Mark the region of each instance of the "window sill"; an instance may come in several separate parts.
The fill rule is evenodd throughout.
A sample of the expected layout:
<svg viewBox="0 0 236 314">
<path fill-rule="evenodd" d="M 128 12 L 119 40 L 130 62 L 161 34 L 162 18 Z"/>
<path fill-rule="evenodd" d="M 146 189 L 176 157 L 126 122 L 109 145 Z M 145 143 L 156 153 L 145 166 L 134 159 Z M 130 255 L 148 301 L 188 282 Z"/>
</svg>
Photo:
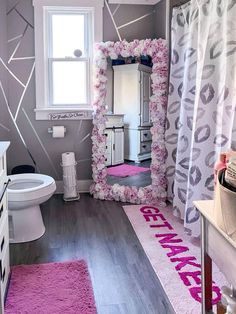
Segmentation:
<svg viewBox="0 0 236 314">
<path fill-rule="evenodd" d="M 60 120 L 92 120 L 93 118 L 93 109 L 89 108 L 64 108 L 57 107 L 53 108 L 44 108 L 36 109 L 34 110 L 36 115 L 36 120 L 49 120 L 53 121 Z"/>
</svg>

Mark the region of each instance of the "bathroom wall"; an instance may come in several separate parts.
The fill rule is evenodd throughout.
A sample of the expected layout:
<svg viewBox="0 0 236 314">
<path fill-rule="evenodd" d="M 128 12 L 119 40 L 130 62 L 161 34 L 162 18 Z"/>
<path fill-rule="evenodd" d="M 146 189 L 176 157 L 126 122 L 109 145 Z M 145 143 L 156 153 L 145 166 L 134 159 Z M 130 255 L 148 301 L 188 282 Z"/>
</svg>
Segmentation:
<svg viewBox="0 0 236 314">
<path fill-rule="evenodd" d="M 106 41 L 110 40 L 115 41 L 119 40 L 119 37 L 115 28 L 135 20 L 141 17 L 143 17 L 142 19 L 131 24 L 125 27 L 118 30 L 118 32 L 122 40 L 125 39 L 128 41 L 131 41 L 135 39 L 156 38 L 155 29 L 156 21 L 155 10 L 155 6 L 145 5 L 114 5 L 109 5 L 111 12 L 113 13 L 115 26 L 111 19 L 108 10 L 104 7 L 104 40 Z M 107 93 L 106 102 L 109 111 L 113 111 L 113 97 L 112 93 L 113 87 L 113 72 L 111 66 L 111 62 L 109 62 L 107 74 L 108 79 L 107 88 Z"/>
<path fill-rule="evenodd" d="M 11 140 L 12 144 L 8 154 L 8 158 L 9 172 L 15 166 L 21 164 L 36 164 L 38 171 L 52 176 L 57 180 L 62 180 L 62 170 L 60 165 L 61 153 L 68 151 L 75 151 L 78 163 L 78 176 L 79 180 L 87 180 L 91 179 L 91 141 L 90 137 L 92 129 L 92 121 L 63 121 L 59 122 L 43 121 L 36 121 L 34 112 L 35 106 L 34 48 L 34 22 L 32 0 L 26 0 L 14 1 L 12 0 L 0 0 L 0 57 L 4 60 L 5 68 L 1 63 L 0 72 L 0 77 L 3 88 L 0 92 L 0 140 Z M 145 5 L 110 5 L 111 12 L 113 13 L 116 25 L 118 26 L 144 16 L 146 17 L 121 29 L 120 33 L 123 39 L 129 40 L 155 37 L 155 21 L 154 6 Z M 118 40 L 116 29 L 112 22 L 111 18 L 106 7 L 104 7 L 104 40 Z M 64 125 L 67 129 L 66 137 L 63 139 L 53 139 L 47 131 L 52 125 Z M 2 94 L 5 94 L 9 104 L 10 112 L 7 111 L 7 105 Z M 112 95 L 108 96 L 108 103 L 112 104 Z"/>
<path fill-rule="evenodd" d="M 156 4 L 155 9 L 155 23 L 154 21 L 155 29 L 155 34 L 156 38 L 166 38 L 166 0 L 162 0 Z"/>
<path fill-rule="evenodd" d="M 4 139 L 9 140 L 10 140 L 11 135 L 10 130 L 10 124 L 8 116 L 7 106 L 6 103 L 2 90 L 3 88 L 6 92 L 6 98 L 8 94 L 7 87 L 7 78 L 5 69 L 3 65 L 3 61 L 5 64 L 7 60 L 7 36 L 6 15 L 6 0 L 1 0 L 0 3 L 0 61 L 1 59 L 0 66 L 0 83 L 1 81 L 0 88 L 0 109 L 1 107 L 0 116 L 0 140 Z"/>
<path fill-rule="evenodd" d="M 129 5 L 125 4 L 121 5 L 109 5 L 111 12 L 115 12 L 114 17 L 115 23 L 118 27 L 127 23 L 133 21 L 138 18 L 143 17 L 148 14 L 151 14 L 146 17 L 123 28 L 119 29 L 119 33 L 122 39 L 126 39 L 128 41 L 135 39 L 154 38 L 155 36 L 154 18 L 155 18 L 154 10 L 154 6 L 146 5 Z M 113 24 L 108 11 L 106 7 L 104 7 L 104 40 L 119 40 L 116 30 Z"/>
</svg>

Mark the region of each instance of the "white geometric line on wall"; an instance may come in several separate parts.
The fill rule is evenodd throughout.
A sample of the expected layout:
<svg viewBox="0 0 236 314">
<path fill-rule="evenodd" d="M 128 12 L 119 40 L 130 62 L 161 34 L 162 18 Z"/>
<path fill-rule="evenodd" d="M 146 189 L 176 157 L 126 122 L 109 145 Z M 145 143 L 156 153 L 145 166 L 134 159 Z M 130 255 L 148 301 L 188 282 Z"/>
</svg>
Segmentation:
<svg viewBox="0 0 236 314">
<path fill-rule="evenodd" d="M 73 146 L 73 148 L 76 152 L 76 147 L 78 143 L 78 139 L 80 136 L 80 132 L 82 125 L 83 120 L 80 120 L 78 127 L 75 134 L 75 138 Z"/>
<path fill-rule="evenodd" d="M 22 83 L 20 79 L 16 77 L 16 76 L 8 67 L 2 59 L 0 56 L 0 61 L 9 73 L 21 86 L 25 88 L 26 87 L 24 83 Z"/>
<path fill-rule="evenodd" d="M 85 136 L 84 137 L 79 143 L 80 144 L 82 144 L 86 139 L 90 137 L 91 133 L 89 133 Z"/>
<path fill-rule="evenodd" d="M 14 41 L 22 37 L 23 35 L 22 34 L 17 36 L 16 36 L 10 39 L 9 38 L 7 42 L 9 43 Z"/>
<path fill-rule="evenodd" d="M 34 27 L 21 13 L 15 8 L 14 7 L 15 12 L 29 25 L 33 30 L 34 28 Z"/>
<path fill-rule="evenodd" d="M 0 127 L 4 129 L 9 132 L 10 132 L 10 129 L 5 126 L 1 123 L 0 122 Z"/>
<path fill-rule="evenodd" d="M 142 16 L 136 19 L 126 23 L 117 27 L 118 31 L 119 30 L 130 25 L 139 21 L 155 13 L 155 10 L 153 10 L 153 11 Z"/>
<path fill-rule="evenodd" d="M 18 42 L 13 52 L 8 61 L 8 65 L 12 60 L 12 59 L 15 55 L 17 51 L 21 44 L 23 38 L 28 28 L 28 24 L 27 24 L 23 32 L 21 37 Z"/>
<path fill-rule="evenodd" d="M 80 120 L 80 121 L 76 134 L 77 136 L 78 134 L 79 136 L 80 132 L 82 126 L 83 120 Z"/>
<path fill-rule="evenodd" d="M 3 87 L 1 80 L 0 83 L 0 87 L 2 91 L 3 96 L 8 109 L 10 112 L 10 114 L 13 118 L 13 116 L 9 107 L 8 101 L 6 95 L 6 94 Z"/>
<path fill-rule="evenodd" d="M 47 157 L 52 168 L 58 179 L 59 178 L 60 178 L 58 173 L 54 165 L 54 164 L 51 159 L 41 139 L 37 133 L 31 121 L 24 108 L 22 108 L 22 110 L 26 118 L 34 133 L 44 152 Z"/>
<path fill-rule="evenodd" d="M 105 0 L 105 4 L 106 6 L 112 21 L 115 28 L 117 34 L 120 41 L 122 41 L 122 38 L 120 33 L 118 29 L 112 13 L 108 3 L 107 0 Z"/>
<path fill-rule="evenodd" d="M 112 14 L 113 16 L 114 17 L 121 5 L 119 3 L 114 10 Z"/>
<path fill-rule="evenodd" d="M 19 60 L 17 61 L 22 60 L 30 60 L 35 59 L 35 56 L 30 56 L 32 57 L 14 57 L 13 56 L 12 61 L 16 61 Z"/>
<path fill-rule="evenodd" d="M 17 119 L 18 115 L 23 99 L 29 84 L 33 74 L 35 67 L 35 63 L 34 61 L 32 68 L 28 79 L 25 87 L 23 91 L 18 105 L 17 108 L 15 115 L 15 122 Z"/>
<path fill-rule="evenodd" d="M 1 80 L 0 82 L 0 88 L 2 92 L 7 108 L 8 111 L 15 127 L 18 134 L 22 142 L 34 164 L 36 166 L 35 160 L 34 159 L 29 149 L 28 148 L 24 139 L 16 122 L 14 119 L 13 115 L 10 109 L 9 104 L 7 99 L 6 94 L 3 87 Z"/>
<path fill-rule="evenodd" d="M 76 133 L 75 140 L 76 142 L 74 144 L 74 148 L 75 146 L 78 142 L 78 138 L 80 137 L 80 132 L 82 125 L 83 120 L 80 120 Z"/>
</svg>

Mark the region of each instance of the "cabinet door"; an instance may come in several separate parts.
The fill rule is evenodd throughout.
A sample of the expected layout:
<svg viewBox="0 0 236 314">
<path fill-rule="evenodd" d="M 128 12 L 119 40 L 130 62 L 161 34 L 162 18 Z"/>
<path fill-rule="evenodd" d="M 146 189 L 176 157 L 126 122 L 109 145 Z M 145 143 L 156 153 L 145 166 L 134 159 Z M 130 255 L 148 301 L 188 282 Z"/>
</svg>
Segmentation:
<svg viewBox="0 0 236 314">
<path fill-rule="evenodd" d="M 110 166 L 112 163 L 111 156 L 112 158 L 111 154 L 112 150 L 112 130 L 106 129 L 104 133 L 106 137 L 106 145 L 105 160 L 105 164 L 106 166 Z"/>
<path fill-rule="evenodd" d="M 122 129 L 114 129 L 113 134 L 113 138 L 112 157 L 112 163 L 113 165 L 120 164 L 124 162 L 124 130 Z"/>
<path fill-rule="evenodd" d="M 150 112 L 149 105 L 151 86 L 150 77 L 150 73 L 142 72 L 141 73 L 141 120 L 140 122 L 141 126 L 149 126 L 150 124 Z"/>
</svg>

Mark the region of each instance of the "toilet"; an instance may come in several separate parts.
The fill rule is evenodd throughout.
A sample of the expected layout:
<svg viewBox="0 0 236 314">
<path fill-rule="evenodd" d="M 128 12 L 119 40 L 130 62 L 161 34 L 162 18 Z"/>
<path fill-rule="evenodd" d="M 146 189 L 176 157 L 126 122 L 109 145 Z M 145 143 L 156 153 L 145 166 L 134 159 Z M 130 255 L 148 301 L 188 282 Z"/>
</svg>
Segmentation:
<svg viewBox="0 0 236 314">
<path fill-rule="evenodd" d="M 39 205 L 48 200 L 54 193 L 56 189 L 56 183 L 52 177 L 46 175 L 31 173 L 26 173 L 7 176 L 11 181 L 8 186 L 8 199 L 9 221 L 10 243 L 21 243 L 35 240 L 41 237 L 45 233 L 45 228 L 41 212 Z"/>
</svg>

